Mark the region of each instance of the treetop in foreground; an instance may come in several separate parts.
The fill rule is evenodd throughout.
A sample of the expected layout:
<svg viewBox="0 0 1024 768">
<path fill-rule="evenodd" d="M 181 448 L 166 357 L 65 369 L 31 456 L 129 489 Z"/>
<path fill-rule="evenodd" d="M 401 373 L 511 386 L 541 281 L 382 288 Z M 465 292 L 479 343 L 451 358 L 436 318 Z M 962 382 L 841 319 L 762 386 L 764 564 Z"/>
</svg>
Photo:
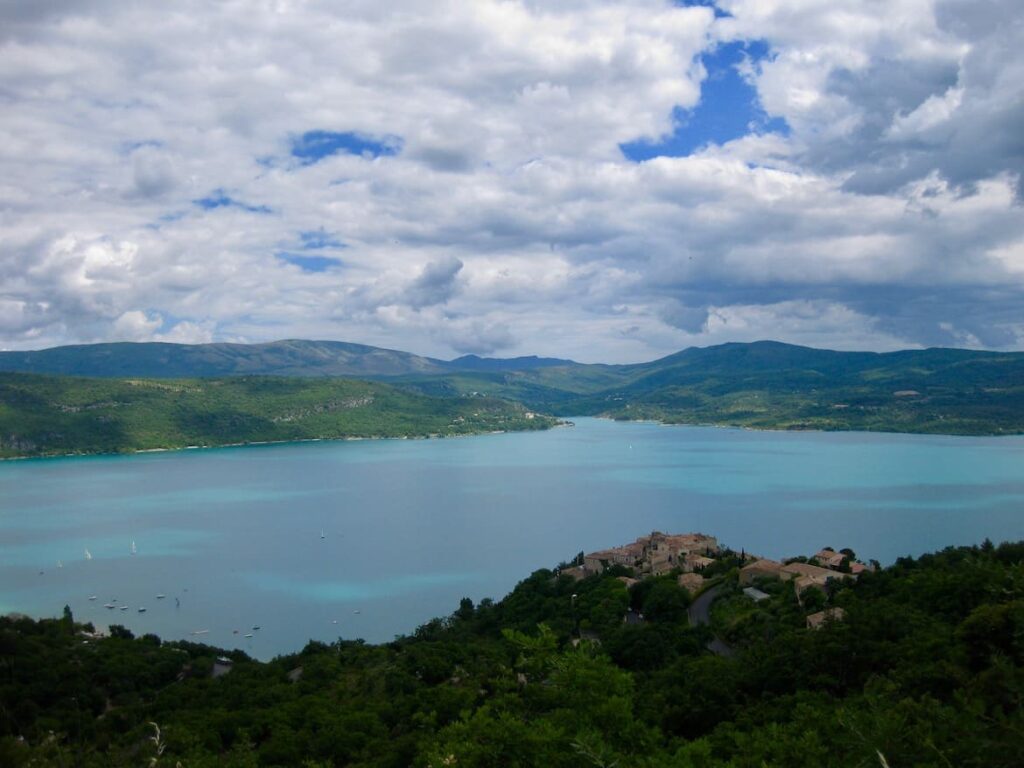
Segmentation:
<svg viewBox="0 0 1024 768">
<path fill-rule="evenodd" d="M 799 591 L 795 579 L 750 571 L 747 553 L 720 547 L 696 596 L 680 584 L 681 565 L 655 576 L 615 562 L 577 579 L 571 562 L 533 573 L 500 602 L 463 600 L 456 611 L 388 644 L 369 645 L 357 640 L 309 643 L 302 651 L 261 664 L 243 654 L 114 629 L 100 638 L 69 616 L 53 620 L 0 618 L 0 764 L 7 766 L 524 766 L 623 766 L 691 768 L 786 766 L 1020 766 L 1024 755 L 1024 544 L 986 544 L 911 558 Z M 853 554 L 826 548 L 800 564 L 832 570 L 855 561 Z"/>
</svg>

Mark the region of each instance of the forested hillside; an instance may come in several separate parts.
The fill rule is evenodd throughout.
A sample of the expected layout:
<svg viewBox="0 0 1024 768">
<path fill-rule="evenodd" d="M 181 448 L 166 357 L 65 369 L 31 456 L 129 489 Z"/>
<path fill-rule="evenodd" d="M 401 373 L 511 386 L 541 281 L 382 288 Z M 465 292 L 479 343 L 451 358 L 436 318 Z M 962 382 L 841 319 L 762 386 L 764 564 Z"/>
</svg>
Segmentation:
<svg viewBox="0 0 1024 768">
<path fill-rule="evenodd" d="M 457 611 L 389 644 L 373 646 L 354 640 L 309 644 L 302 652 L 262 664 L 233 651 L 230 671 L 213 678 L 216 649 L 139 637 L 114 627 L 111 638 L 89 639 L 68 614 L 61 620 L 0 619 L 0 764 L 7 766 L 466 766 L 622 766 L 694 768 L 824 766 L 1021 766 L 1024 760 L 1024 543 L 955 549 L 911 559 L 830 589 L 828 596 L 806 591 L 800 603 L 789 582 L 761 583 L 770 596 L 757 604 L 740 594 L 736 581 L 737 558 L 721 560 L 713 576 L 722 595 L 712 609 L 712 626 L 689 627 L 686 608 L 691 598 L 670 575 L 626 588 L 623 569 L 577 581 L 549 570 L 535 572 L 499 603 L 462 601 Z M 808 630 L 805 617 L 826 605 L 844 608 L 845 617 Z M 715 655 L 704 648 L 714 633 L 731 645 L 731 654 Z M 644 622 L 626 625 L 622 617 L 628 607 L 644 614 Z"/>
<path fill-rule="evenodd" d="M 533 410 L 565 416 L 600 415 L 620 419 L 650 419 L 673 423 L 729 425 L 755 428 L 845 430 L 991 435 L 1024 433 L 1024 354 L 941 348 L 882 353 L 829 351 L 767 341 L 692 348 L 651 362 L 629 365 L 582 364 L 567 360 L 531 357 L 500 359 L 467 356 L 448 362 L 397 351 L 340 342 L 291 340 L 254 345 L 234 344 L 181 345 L 160 343 L 84 345 L 29 352 L 0 352 L 0 370 L 100 377 L 181 378 L 271 375 L 308 378 L 353 377 L 391 383 L 413 393 L 444 397 L 481 394 L 516 401 Z"/>
<path fill-rule="evenodd" d="M 342 379 L 298 379 L 278 377 L 237 377 L 218 379 L 93 379 L 0 373 L 0 457 L 115 452 L 288 440 L 360 437 L 413 437 L 469 434 L 489 431 L 543 429 L 554 425 L 554 419 L 529 413 L 518 404 L 487 397 L 432 397 L 400 390 L 384 384 Z"/>
<path fill-rule="evenodd" d="M 566 365 L 527 371 L 492 373 L 460 373 L 443 376 L 407 376 L 403 380 L 420 391 L 436 393 L 482 392 L 518 400 L 530 407 L 564 415 L 601 415 L 621 419 L 651 419 L 671 423 L 724 425 L 777 429 L 860 430 L 949 434 L 1018 434 L 1024 432 L 1024 354 L 948 349 L 910 350 L 883 354 L 821 350 L 770 342 L 688 349 L 657 361 L 631 366 Z"/>
</svg>

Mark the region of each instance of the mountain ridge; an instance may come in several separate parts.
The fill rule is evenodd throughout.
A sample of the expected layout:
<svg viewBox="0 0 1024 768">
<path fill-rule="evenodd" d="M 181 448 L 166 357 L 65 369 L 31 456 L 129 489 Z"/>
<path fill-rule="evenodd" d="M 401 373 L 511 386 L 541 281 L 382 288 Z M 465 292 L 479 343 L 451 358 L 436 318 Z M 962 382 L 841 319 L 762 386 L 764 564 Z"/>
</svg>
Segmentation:
<svg viewBox="0 0 1024 768">
<path fill-rule="evenodd" d="M 251 345 L 235 344 L 180 345 L 164 343 L 120 343 L 58 347 L 40 351 L 0 353 L 0 371 L 112 378 L 201 378 L 261 375 L 295 378 L 356 378 L 385 382 L 419 394 L 440 397 L 487 395 L 517 402 L 534 411 L 561 416 L 598 415 L 621 419 L 648 419 L 671 423 L 706 424 L 781 429 L 862 430 L 954 434 L 1024 434 L 1024 353 L 970 350 L 940 347 L 880 352 L 823 350 L 768 340 L 688 348 L 653 361 L 629 364 L 601 364 L 532 356 L 503 359 L 469 355 L 446 361 L 405 352 L 345 342 L 292 340 Z"/>
<path fill-rule="evenodd" d="M 688 347 L 660 358 L 638 363 L 581 363 L 571 359 L 531 355 L 508 358 L 486 357 L 470 354 L 446 360 L 395 349 L 344 341 L 293 339 L 251 343 L 221 342 L 190 344 L 171 342 L 107 342 L 56 346 L 36 350 L 0 351 L 0 371 L 105 377 L 148 376 L 166 378 L 231 375 L 338 376 L 398 376 L 425 373 L 520 371 L 565 367 L 598 367 L 629 372 L 727 359 L 732 361 L 751 360 L 761 363 L 782 362 L 782 355 L 812 357 L 816 363 L 839 359 L 884 360 L 904 357 L 913 359 L 958 356 L 968 359 L 984 356 L 1003 357 L 1024 356 L 1024 352 L 1005 352 L 947 347 L 933 347 L 882 352 L 833 350 L 767 340 Z"/>
</svg>

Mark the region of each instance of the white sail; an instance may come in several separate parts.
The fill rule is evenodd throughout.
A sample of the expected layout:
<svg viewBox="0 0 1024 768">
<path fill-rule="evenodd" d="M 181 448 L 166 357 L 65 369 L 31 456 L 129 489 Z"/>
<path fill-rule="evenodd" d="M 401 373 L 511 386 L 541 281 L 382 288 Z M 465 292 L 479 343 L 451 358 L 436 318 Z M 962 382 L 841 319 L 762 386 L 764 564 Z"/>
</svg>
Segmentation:
<svg viewBox="0 0 1024 768">
<path fill-rule="evenodd" d="M 131 541 L 130 552 L 133 556 L 137 552 L 136 545 L 134 539 Z"/>
<path fill-rule="evenodd" d="M 87 547 L 85 550 L 85 559 L 87 560 L 91 560 L 92 556 Z"/>
</svg>

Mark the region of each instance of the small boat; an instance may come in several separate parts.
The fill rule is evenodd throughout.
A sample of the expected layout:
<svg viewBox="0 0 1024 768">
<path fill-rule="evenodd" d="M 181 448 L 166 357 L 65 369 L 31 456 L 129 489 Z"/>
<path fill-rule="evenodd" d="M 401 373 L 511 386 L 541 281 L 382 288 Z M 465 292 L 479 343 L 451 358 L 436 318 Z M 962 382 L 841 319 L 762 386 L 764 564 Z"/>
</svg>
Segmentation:
<svg viewBox="0 0 1024 768">
<path fill-rule="evenodd" d="M 137 552 L 136 544 L 134 540 L 135 539 L 132 539 L 130 547 L 130 554 L 134 556 Z"/>
<path fill-rule="evenodd" d="M 252 633 L 248 633 L 243 636 L 246 638 L 252 638 L 253 636 L 253 634 Z"/>
<path fill-rule="evenodd" d="M 255 625 L 251 628 L 255 631 L 261 630 L 259 625 Z"/>
<path fill-rule="evenodd" d="M 232 634 L 236 634 L 235 635 L 239 634 L 239 630 L 236 629 L 232 631 Z"/>
<path fill-rule="evenodd" d="M 167 596 L 164 594 L 160 593 L 155 596 L 157 600 L 158 599 L 163 599 Z"/>
<path fill-rule="evenodd" d="M 126 605 L 118 607 L 120 608 L 118 609 L 125 612 L 128 608 L 128 606 Z"/>
<path fill-rule="evenodd" d="M 57 563 L 57 567 L 59 568 L 63 568 L 63 564 L 62 561 L 58 560 Z"/>
<path fill-rule="evenodd" d="M 192 635 L 201 635 L 208 634 L 210 630 L 206 629 L 203 629 L 199 630 L 195 630 L 190 633 Z"/>
<path fill-rule="evenodd" d="M 105 608 L 109 609 L 113 609 L 117 606 L 116 605 L 112 603 L 108 603 L 104 605 Z"/>
<path fill-rule="evenodd" d="M 91 596 L 89 596 L 88 599 L 90 601 L 95 601 L 97 598 L 96 594 Z"/>
<path fill-rule="evenodd" d="M 139 607 L 138 610 L 139 613 L 143 613 L 147 611 L 147 608 L 145 607 Z"/>
<path fill-rule="evenodd" d="M 359 614 L 362 612 L 358 609 L 356 609 L 352 612 L 355 614 Z"/>
<path fill-rule="evenodd" d="M 87 560 L 89 560 L 93 559 L 91 554 L 87 547 L 84 552 L 86 561 Z"/>
</svg>

